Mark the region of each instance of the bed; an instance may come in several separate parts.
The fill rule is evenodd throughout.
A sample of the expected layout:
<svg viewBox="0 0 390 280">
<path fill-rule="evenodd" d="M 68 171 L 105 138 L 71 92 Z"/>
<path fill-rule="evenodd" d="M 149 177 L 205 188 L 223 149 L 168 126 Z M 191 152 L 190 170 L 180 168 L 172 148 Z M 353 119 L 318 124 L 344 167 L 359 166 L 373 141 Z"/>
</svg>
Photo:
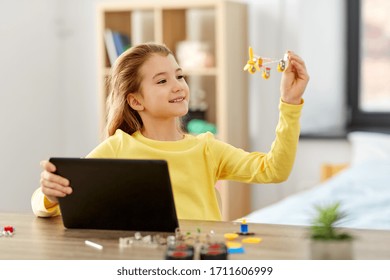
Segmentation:
<svg viewBox="0 0 390 280">
<path fill-rule="evenodd" d="M 390 230 L 390 135 L 378 133 L 360 132 L 352 132 L 348 136 L 351 145 L 352 157 L 347 169 L 340 171 L 337 175 L 310 189 L 290 196 L 270 206 L 254 211 L 245 217 L 249 222 L 256 223 L 284 224 L 289 225 L 309 225 L 315 213 L 315 205 L 326 205 L 335 202 L 340 202 L 340 209 L 348 215 L 339 226 L 352 228 L 371 229 Z"/>
</svg>

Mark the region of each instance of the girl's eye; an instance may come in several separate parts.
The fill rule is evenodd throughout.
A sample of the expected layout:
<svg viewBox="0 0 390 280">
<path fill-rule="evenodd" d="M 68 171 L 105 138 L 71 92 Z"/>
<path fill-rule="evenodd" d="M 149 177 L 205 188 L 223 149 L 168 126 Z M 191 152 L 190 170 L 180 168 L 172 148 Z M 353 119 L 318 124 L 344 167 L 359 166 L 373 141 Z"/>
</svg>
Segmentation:
<svg viewBox="0 0 390 280">
<path fill-rule="evenodd" d="M 181 75 L 177 76 L 177 79 L 185 79 L 185 76 L 184 75 Z"/>
<path fill-rule="evenodd" d="M 163 84 L 167 82 L 165 81 L 167 80 L 163 79 L 159 81 L 158 80 L 158 84 Z"/>
</svg>

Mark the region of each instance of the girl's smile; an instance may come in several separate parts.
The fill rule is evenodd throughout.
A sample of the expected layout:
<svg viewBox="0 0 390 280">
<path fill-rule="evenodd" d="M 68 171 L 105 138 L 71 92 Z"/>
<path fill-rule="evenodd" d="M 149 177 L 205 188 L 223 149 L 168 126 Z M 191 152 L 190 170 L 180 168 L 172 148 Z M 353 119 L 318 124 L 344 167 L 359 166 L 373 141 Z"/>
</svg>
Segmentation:
<svg viewBox="0 0 390 280">
<path fill-rule="evenodd" d="M 181 102 L 185 100 L 185 97 L 180 97 L 173 100 L 168 101 L 171 103 L 176 103 Z"/>
</svg>

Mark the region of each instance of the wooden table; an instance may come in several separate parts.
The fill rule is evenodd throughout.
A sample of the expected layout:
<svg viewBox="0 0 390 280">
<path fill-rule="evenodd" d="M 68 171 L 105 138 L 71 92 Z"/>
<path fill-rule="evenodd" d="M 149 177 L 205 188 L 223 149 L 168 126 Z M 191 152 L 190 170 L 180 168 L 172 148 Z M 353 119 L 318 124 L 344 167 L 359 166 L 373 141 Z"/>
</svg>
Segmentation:
<svg viewBox="0 0 390 280">
<path fill-rule="evenodd" d="M 0 259 L 19 260 L 37 259 L 42 260 L 78 260 L 82 259 L 89 260 L 107 260 L 122 259 L 145 260 L 149 259 L 153 260 L 164 259 L 166 246 L 162 245 L 156 248 L 147 248 L 143 246 L 129 246 L 123 247 L 119 246 L 119 238 L 134 236 L 134 232 L 126 231 L 91 230 L 65 229 L 62 222 L 61 217 L 49 218 L 38 218 L 30 214 L 0 213 L 0 227 L 11 225 L 15 227 L 15 234 L 11 237 L 0 236 Z M 229 259 L 301 260 L 309 259 L 309 240 L 307 236 L 307 227 L 261 224 L 249 224 L 249 231 L 255 233 L 254 237 L 259 237 L 263 240 L 257 244 L 243 244 L 245 254 L 230 254 Z M 354 258 L 366 260 L 375 259 L 390 259 L 390 231 L 366 230 L 350 230 L 356 237 L 354 248 Z M 199 232 L 203 237 L 212 230 L 214 234 L 214 239 L 218 241 L 225 241 L 223 237 L 224 233 L 240 231 L 240 224 L 236 222 L 213 222 L 184 220 L 179 222 L 182 232 L 189 233 L 194 236 Z M 85 245 L 85 239 L 103 245 L 103 249 L 99 250 Z M 143 237 L 148 233 L 142 233 Z"/>
</svg>

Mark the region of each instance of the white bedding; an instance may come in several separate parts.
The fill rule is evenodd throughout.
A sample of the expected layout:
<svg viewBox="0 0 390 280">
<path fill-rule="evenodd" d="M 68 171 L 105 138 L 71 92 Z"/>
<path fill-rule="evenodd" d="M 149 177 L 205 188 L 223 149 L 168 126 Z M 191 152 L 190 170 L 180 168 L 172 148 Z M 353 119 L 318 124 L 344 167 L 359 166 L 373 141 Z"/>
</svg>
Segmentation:
<svg viewBox="0 0 390 280">
<path fill-rule="evenodd" d="M 356 163 L 329 180 L 311 189 L 291 196 L 277 203 L 253 212 L 247 216 L 248 222 L 259 223 L 285 224 L 290 225 L 310 225 L 312 219 L 315 212 L 314 205 L 322 205 L 338 201 L 341 203 L 341 210 L 345 212 L 348 216 L 339 226 L 345 227 L 369 229 L 383 229 L 390 230 L 390 160 L 384 159 L 375 159 Z"/>
</svg>

